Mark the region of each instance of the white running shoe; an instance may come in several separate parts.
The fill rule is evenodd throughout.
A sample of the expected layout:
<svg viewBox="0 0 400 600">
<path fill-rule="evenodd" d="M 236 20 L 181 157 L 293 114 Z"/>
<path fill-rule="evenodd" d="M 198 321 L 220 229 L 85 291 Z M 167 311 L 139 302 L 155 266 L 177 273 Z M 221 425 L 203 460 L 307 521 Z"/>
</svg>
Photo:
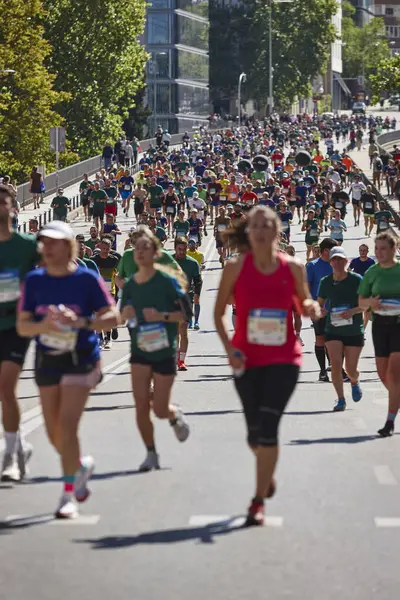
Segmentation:
<svg viewBox="0 0 400 600">
<path fill-rule="evenodd" d="M 183 412 L 178 408 L 176 414 L 176 419 L 170 423 L 174 430 L 176 436 L 179 441 L 182 442 L 186 441 L 189 436 L 190 432 L 190 428 L 186 420 Z"/>
<path fill-rule="evenodd" d="M 148 451 L 145 459 L 141 465 L 139 467 L 139 471 L 142 472 L 148 472 L 154 469 L 155 470 L 159 470 L 160 468 L 159 462 L 159 458 L 158 454 L 154 451 Z"/>
<path fill-rule="evenodd" d="M 19 482 L 21 477 L 16 456 L 9 454 L 4 454 L 3 459 L 1 478 L 1 482 Z"/>
<path fill-rule="evenodd" d="M 86 501 L 90 495 L 90 491 L 87 486 L 87 484 L 93 473 L 95 469 L 95 462 L 92 456 L 84 456 L 81 461 L 84 469 L 79 469 L 76 476 L 75 485 L 75 497 L 78 502 L 81 503 Z"/>
<path fill-rule="evenodd" d="M 74 498 L 72 494 L 62 494 L 58 507 L 55 513 L 55 517 L 59 519 L 76 519 L 79 515 L 78 507 Z"/>
<path fill-rule="evenodd" d="M 111 340 L 107 339 L 104 342 L 103 349 L 106 350 L 111 350 L 112 346 L 112 344 Z"/>
<path fill-rule="evenodd" d="M 32 445 L 26 442 L 24 442 L 23 448 L 18 448 L 17 458 L 18 466 L 20 473 L 20 480 L 22 480 L 29 474 L 29 470 L 27 464 L 32 457 L 33 449 Z"/>
</svg>

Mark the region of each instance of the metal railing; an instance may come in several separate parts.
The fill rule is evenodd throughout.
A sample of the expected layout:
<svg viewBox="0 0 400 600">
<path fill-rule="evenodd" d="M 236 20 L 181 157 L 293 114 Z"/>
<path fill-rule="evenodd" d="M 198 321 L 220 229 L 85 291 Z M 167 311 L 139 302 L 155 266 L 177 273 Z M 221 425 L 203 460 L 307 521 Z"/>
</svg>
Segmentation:
<svg viewBox="0 0 400 600">
<path fill-rule="evenodd" d="M 39 229 L 48 223 L 53 220 L 54 213 L 52 208 L 48 208 L 37 216 L 38 224 Z M 76 195 L 71 198 L 71 209 L 69 215 L 73 211 L 78 209 L 80 206 L 80 196 Z M 29 221 L 18 226 L 18 231 L 24 233 L 29 233 Z"/>
</svg>

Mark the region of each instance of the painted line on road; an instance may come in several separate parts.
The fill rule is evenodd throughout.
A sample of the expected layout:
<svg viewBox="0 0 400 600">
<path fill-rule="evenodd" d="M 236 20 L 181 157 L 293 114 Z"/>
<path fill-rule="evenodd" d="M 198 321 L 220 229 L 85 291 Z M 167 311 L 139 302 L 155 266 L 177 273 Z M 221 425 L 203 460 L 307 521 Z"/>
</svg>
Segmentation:
<svg viewBox="0 0 400 600">
<path fill-rule="evenodd" d="M 80 515 L 74 519 L 56 519 L 52 513 L 47 515 L 32 516 L 16 515 L 8 515 L 2 522 L 5 526 L 14 527 L 21 527 L 40 524 L 56 526 L 75 525 L 96 525 L 100 520 L 100 515 Z"/>
<path fill-rule="evenodd" d="M 375 517 L 374 520 L 375 524 L 377 528 L 400 528 L 400 518 L 389 518 Z"/>
<path fill-rule="evenodd" d="M 67 526 L 74 525 L 90 526 L 98 524 L 100 520 L 100 515 L 80 515 L 74 519 L 54 519 L 47 524 L 54 526 Z"/>
<path fill-rule="evenodd" d="M 196 527 L 205 527 L 213 525 L 218 525 L 232 527 L 232 528 L 244 525 L 245 521 L 245 517 L 234 517 L 227 515 L 193 515 L 189 520 L 189 525 Z M 271 527 L 283 527 L 283 517 L 275 516 L 265 516 L 265 525 Z"/>
<path fill-rule="evenodd" d="M 373 467 L 374 473 L 378 483 L 382 485 L 396 486 L 398 482 L 395 477 L 389 466 L 385 465 L 378 465 Z"/>
</svg>

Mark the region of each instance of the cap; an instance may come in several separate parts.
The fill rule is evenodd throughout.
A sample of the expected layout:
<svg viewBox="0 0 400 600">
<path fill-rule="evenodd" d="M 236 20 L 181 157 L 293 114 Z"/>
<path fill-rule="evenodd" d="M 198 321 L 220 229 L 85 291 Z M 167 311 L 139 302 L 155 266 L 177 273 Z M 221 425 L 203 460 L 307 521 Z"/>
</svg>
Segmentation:
<svg viewBox="0 0 400 600">
<path fill-rule="evenodd" d="M 227 207 L 227 209 L 232 209 L 233 207 L 233 205 L 232 204 L 228 204 Z"/>
<path fill-rule="evenodd" d="M 194 207 L 192 208 L 191 209 L 192 214 L 193 212 L 197 213 L 198 212 L 197 208 Z"/>
<path fill-rule="evenodd" d="M 188 241 L 188 245 L 196 245 L 196 243 L 197 243 L 195 239 L 189 239 Z"/>
<path fill-rule="evenodd" d="M 162 213 L 162 209 L 160 208 L 159 207 L 156 211 L 157 214 L 161 214 Z"/>
<path fill-rule="evenodd" d="M 331 260 L 336 257 L 346 259 L 348 258 L 345 251 L 342 247 L 338 246 L 335 247 L 330 250 L 330 260 Z"/>
<path fill-rule="evenodd" d="M 43 237 L 47 237 L 52 239 L 65 240 L 75 240 L 75 235 L 71 227 L 66 223 L 59 221 L 54 221 L 49 223 L 40 231 L 39 238 Z"/>
</svg>

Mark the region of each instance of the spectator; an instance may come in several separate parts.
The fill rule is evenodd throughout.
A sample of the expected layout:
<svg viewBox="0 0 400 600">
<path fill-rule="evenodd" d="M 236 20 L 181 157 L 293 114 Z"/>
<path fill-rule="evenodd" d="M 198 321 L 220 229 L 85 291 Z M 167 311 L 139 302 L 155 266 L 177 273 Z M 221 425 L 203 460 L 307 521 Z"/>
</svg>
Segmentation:
<svg viewBox="0 0 400 600">
<path fill-rule="evenodd" d="M 112 163 L 112 159 L 114 152 L 112 147 L 110 143 L 108 142 L 107 142 L 103 149 L 102 156 L 103 162 L 104 160 L 104 167 L 108 173 L 109 170 L 110 171 Z"/>
<path fill-rule="evenodd" d="M 30 178 L 30 192 L 32 195 L 34 203 L 34 209 L 38 209 L 40 201 L 42 191 L 41 187 L 42 179 L 42 175 L 38 171 L 38 167 L 34 166 L 31 173 Z"/>
</svg>

